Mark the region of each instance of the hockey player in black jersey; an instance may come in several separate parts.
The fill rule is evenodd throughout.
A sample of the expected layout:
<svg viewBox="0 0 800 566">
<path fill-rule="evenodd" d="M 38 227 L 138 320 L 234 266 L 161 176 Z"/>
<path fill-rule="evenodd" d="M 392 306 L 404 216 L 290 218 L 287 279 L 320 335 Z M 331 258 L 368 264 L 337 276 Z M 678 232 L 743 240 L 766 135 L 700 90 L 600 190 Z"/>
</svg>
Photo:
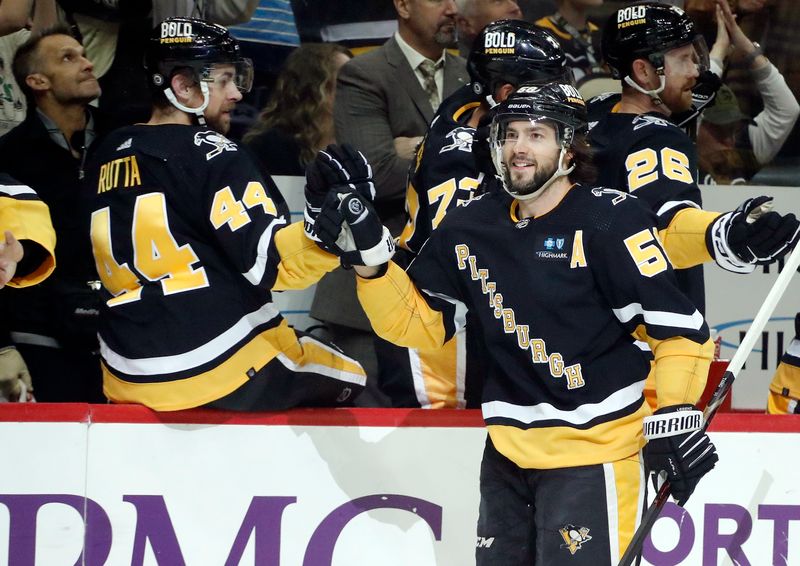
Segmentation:
<svg viewBox="0 0 800 566">
<path fill-rule="evenodd" d="M 705 309 L 705 296 L 701 263 L 713 260 L 722 268 L 737 273 L 751 273 L 757 264 L 769 264 L 783 257 L 797 241 L 800 226 L 794 214 L 781 215 L 771 210 L 772 200 L 765 196 L 748 199 L 735 210 L 724 214 L 702 210 L 701 194 L 697 184 L 697 151 L 691 139 L 670 119 L 692 108 L 692 90 L 707 65 L 707 53 L 704 41 L 697 33 L 693 22 L 680 8 L 657 2 L 642 2 L 616 10 L 606 22 L 601 43 L 605 60 L 623 84 L 620 102 L 590 129 L 590 139 L 600 173 L 598 183 L 635 194 L 657 214 L 659 234 L 676 271 L 680 286 L 702 313 Z"/>
<path fill-rule="evenodd" d="M 566 80 L 571 76 L 563 52 L 555 38 L 548 32 L 522 20 L 499 20 L 486 26 L 477 37 L 467 60 L 470 82 L 443 101 L 417 151 L 415 161 L 409 176 L 406 204 L 409 220 L 399 239 L 400 248 L 416 254 L 449 209 L 467 203 L 474 195 L 484 176 L 473 154 L 476 129 L 493 105 L 503 101 L 522 83 L 532 84 Z"/>
<path fill-rule="evenodd" d="M 409 219 L 399 238 L 398 264 L 410 262 L 449 210 L 466 203 L 477 194 L 485 176 L 474 153 L 485 140 L 476 140 L 476 130 L 493 105 L 502 101 L 521 84 L 568 79 L 571 75 L 558 42 L 547 32 L 527 22 L 516 20 L 499 20 L 486 26 L 476 38 L 467 62 L 471 81 L 442 102 L 418 150 L 409 177 L 405 204 Z M 476 407 L 479 402 L 481 377 L 485 370 L 481 361 L 482 353 L 469 335 L 463 332 L 457 335 L 440 350 L 424 352 L 378 343 L 381 387 L 395 406 L 418 406 L 426 408 L 451 408 Z"/>
<path fill-rule="evenodd" d="M 272 181 L 264 178 L 247 154 L 224 135 L 229 129 L 231 111 L 251 85 L 252 67 L 226 29 L 197 19 L 171 18 L 158 25 L 149 41 L 146 63 L 155 99 L 149 122 L 120 129 L 108 136 L 87 168 L 86 190 L 92 194 L 91 235 L 95 262 L 103 285 L 100 338 L 105 394 L 114 402 L 136 402 L 164 411 L 203 406 L 237 410 L 277 410 L 295 406 L 349 404 L 366 382 L 361 366 L 334 348 L 288 326 L 271 300 L 271 291 L 306 287 L 339 264 L 338 258 L 323 251 L 303 233 L 303 223 L 289 224 Z"/>
<path fill-rule="evenodd" d="M 707 68 L 708 53 L 690 18 L 678 7 L 656 2 L 642 2 L 618 10 L 610 16 L 603 30 L 602 47 L 605 59 L 623 85 L 620 103 L 591 129 L 590 138 L 600 172 L 599 183 L 636 194 L 659 216 L 658 226 L 683 288 L 702 312 L 705 305 L 701 263 L 714 259 L 722 268 L 739 273 L 751 273 L 756 264 L 772 263 L 788 252 L 798 236 L 798 223 L 793 213 L 782 217 L 776 212 L 764 212 L 772 202 L 766 197 L 750 198 L 735 212 L 724 214 L 703 211 L 697 181 L 697 152 L 689 137 L 669 120 L 670 116 L 691 109 L 692 91 L 700 72 Z M 751 223 L 744 221 L 748 216 L 759 219 Z"/>
<path fill-rule="evenodd" d="M 420 348 L 441 347 L 473 315 L 491 365 L 483 390 L 482 411 L 489 433 L 480 476 L 481 499 L 476 556 L 478 565 L 552 565 L 605 566 L 616 564 L 634 533 L 644 484 L 642 469 L 668 474 L 674 499 L 684 505 L 702 476 L 712 469 L 717 459 L 714 447 L 702 430 L 702 414 L 693 408 L 704 388 L 712 351 L 707 325 L 691 301 L 679 290 L 670 261 L 657 236 L 657 217 L 633 195 L 589 184 L 593 174 L 585 141 L 586 113 L 581 96 L 570 83 L 520 88 L 494 110 L 490 138 L 494 162 L 506 191 L 489 192 L 448 213 L 405 273 L 394 262 L 378 268 L 357 266 L 359 298 L 377 334 L 399 345 Z M 316 227 L 323 242 L 350 241 L 343 256 L 373 247 L 380 239 L 381 223 L 368 202 L 352 191 L 326 202 Z M 642 392 L 651 361 L 641 342 L 646 342 L 654 356 L 659 408 L 653 416 Z"/>
</svg>

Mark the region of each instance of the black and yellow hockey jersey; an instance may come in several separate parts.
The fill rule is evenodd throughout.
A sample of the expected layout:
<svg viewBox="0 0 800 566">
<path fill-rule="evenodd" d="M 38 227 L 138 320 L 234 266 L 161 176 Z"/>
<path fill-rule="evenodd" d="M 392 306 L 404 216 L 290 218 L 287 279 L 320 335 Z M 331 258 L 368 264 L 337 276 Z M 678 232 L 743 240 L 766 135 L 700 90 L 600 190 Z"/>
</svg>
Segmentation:
<svg viewBox="0 0 800 566">
<path fill-rule="evenodd" d="M 633 338 L 632 333 L 649 344 L 655 359 L 659 404 L 664 405 L 697 401 L 704 387 L 712 349 L 704 318 L 677 286 L 674 273 L 655 232 L 656 217 L 624 192 L 575 186 L 553 211 L 537 219 L 517 219 L 515 201 L 500 193 L 488 193 L 449 213 L 405 273 L 392 263 L 383 277 L 358 280 L 358 296 L 377 334 L 396 344 L 423 349 L 443 344 L 465 323 L 467 311 L 476 318 L 492 366 L 484 384 L 482 410 L 495 447 L 524 468 L 552 468 L 608 462 L 630 456 L 642 446 L 641 419 L 649 412 L 641 391 L 650 368 L 650 352 Z"/>
<path fill-rule="evenodd" d="M 600 45 L 601 31 L 599 27 L 591 22 L 587 22 L 587 26 L 579 31 L 575 26 L 569 24 L 559 13 L 541 18 L 535 22 L 535 25 L 545 29 L 552 33 L 559 43 L 565 55 L 568 67 L 572 69 L 576 82 L 589 75 L 603 71 Z"/>
<path fill-rule="evenodd" d="M 400 248 L 410 253 L 397 257 L 399 263 L 410 262 L 449 211 L 470 201 L 484 178 L 484 174 L 479 171 L 473 152 L 475 129 L 468 124 L 475 110 L 481 104 L 482 96 L 475 94 L 469 84 L 465 85 L 443 101 L 417 151 L 414 163 L 410 171 L 406 197 L 407 223 L 398 240 Z M 378 342 L 377 346 L 381 368 L 381 388 L 391 398 L 394 405 L 430 408 L 453 408 L 478 407 L 482 377 L 485 372 L 481 345 L 474 342 L 472 333 L 460 332 L 440 349 L 424 351 L 396 347 Z"/>
<path fill-rule="evenodd" d="M 359 365 L 332 348 L 297 335 L 281 316 L 271 298 L 270 290 L 304 288 L 338 265 L 338 259 L 322 251 L 303 234 L 301 222 L 290 225 L 272 197 L 274 186 L 263 179 L 252 161 L 224 136 L 204 128 L 180 125 L 136 126 L 121 129 L 108 136 L 87 167 L 86 190 L 95 193 L 91 208 L 91 237 L 96 266 L 104 287 L 99 333 L 106 395 L 113 401 L 142 403 L 158 410 L 176 410 L 204 404 L 230 394 L 274 359 L 293 371 L 311 372 L 363 386 L 365 374 Z"/>
<path fill-rule="evenodd" d="M 473 112 L 481 103 L 482 97 L 474 93 L 469 85 L 465 85 L 443 101 L 416 153 L 414 164 L 410 170 L 406 198 L 406 208 L 409 220 L 398 240 L 399 246 L 416 254 L 448 211 L 469 201 L 474 195 L 484 176 L 479 172 L 472 152 L 475 129 L 467 124 Z"/>
<path fill-rule="evenodd" d="M 597 184 L 635 194 L 657 215 L 657 225 L 666 249 L 676 269 L 680 287 L 703 313 L 705 305 L 703 275 L 700 264 L 712 258 L 706 247 L 705 231 L 708 226 L 719 214 L 702 211 L 701 195 L 697 182 L 697 156 L 696 149 L 686 134 L 664 116 L 656 112 L 638 115 L 614 112 L 609 112 L 590 129 L 590 139 L 599 173 Z"/>
<path fill-rule="evenodd" d="M 4 232 L 9 230 L 24 246 L 26 240 L 38 244 L 46 252 L 43 258 L 37 258 L 36 265 L 18 266 L 16 275 L 8 283 L 9 287 L 26 287 L 39 283 L 49 276 L 55 268 L 55 252 L 56 236 L 51 221 L 48 207 L 39 198 L 33 189 L 18 182 L 6 174 L 0 172 L 0 241 L 5 241 Z"/>
</svg>

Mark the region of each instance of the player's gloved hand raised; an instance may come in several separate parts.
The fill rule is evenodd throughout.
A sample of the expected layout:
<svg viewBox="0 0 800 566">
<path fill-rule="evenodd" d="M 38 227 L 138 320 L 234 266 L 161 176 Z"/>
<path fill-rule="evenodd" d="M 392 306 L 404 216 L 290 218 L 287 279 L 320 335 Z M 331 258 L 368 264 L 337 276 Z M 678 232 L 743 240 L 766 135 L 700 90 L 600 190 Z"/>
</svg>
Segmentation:
<svg viewBox="0 0 800 566">
<path fill-rule="evenodd" d="M 33 397 L 29 395 L 33 389 L 31 378 L 24 360 L 15 347 L 11 346 L 0 349 L 0 398 L 14 402 L 18 401 L 24 393 L 28 398 L 21 400 L 29 400 Z"/>
<path fill-rule="evenodd" d="M 306 169 L 304 228 L 307 236 L 316 240 L 314 233 L 314 225 L 327 196 L 330 191 L 342 193 L 355 191 L 371 201 L 375 196 L 375 188 L 372 178 L 372 170 L 371 166 L 363 154 L 346 144 L 339 145 L 331 144 L 326 149 L 319 152 L 314 161 L 309 164 Z"/>
<path fill-rule="evenodd" d="M 383 226 L 380 219 L 369 201 L 362 195 L 355 191 L 340 193 L 331 191 L 321 209 L 315 228 L 315 234 L 324 248 L 340 257 L 343 265 L 379 266 L 388 262 L 394 254 L 395 248 L 394 240 L 387 228 Z"/>
<path fill-rule="evenodd" d="M 644 449 L 644 461 L 647 474 L 653 473 L 666 478 L 670 483 L 670 493 L 678 505 L 683 506 L 692 494 L 700 479 L 712 469 L 718 460 L 715 447 L 703 429 L 704 423 L 703 414 L 691 404 L 668 406 L 658 410 L 651 416 L 644 418 L 644 436 L 649 440 Z"/>
<path fill-rule="evenodd" d="M 800 224 L 794 214 L 782 215 L 772 210 L 773 202 L 770 196 L 759 196 L 747 200 L 735 210 L 722 215 L 709 226 L 706 238 L 708 247 L 718 265 L 727 270 L 738 273 L 748 273 L 753 271 L 755 265 L 766 265 L 780 259 L 794 247 L 800 235 Z"/>
</svg>

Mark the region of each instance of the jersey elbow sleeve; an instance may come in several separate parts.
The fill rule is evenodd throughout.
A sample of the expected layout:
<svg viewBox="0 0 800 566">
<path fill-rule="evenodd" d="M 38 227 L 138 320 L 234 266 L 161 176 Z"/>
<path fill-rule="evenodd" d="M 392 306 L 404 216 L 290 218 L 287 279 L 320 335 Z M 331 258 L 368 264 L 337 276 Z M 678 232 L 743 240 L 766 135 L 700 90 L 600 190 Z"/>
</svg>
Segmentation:
<svg viewBox="0 0 800 566">
<path fill-rule="evenodd" d="M 390 261 L 387 271 L 383 276 L 373 279 L 358 278 L 357 287 L 359 300 L 375 332 L 382 338 L 399 346 L 426 350 L 440 348 L 449 338 L 444 319 L 443 313 L 431 308 L 409 277 L 399 266 Z"/>
<path fill-rule="evenodd" d="M 304 232 L 302 222 L 296 222 L 277 231 L 274 237 L 276 249 L 280 258 L 277 268 L 277 277 L 272 289 L 277 291 L 295 289 L 303 289 L 317 282 L 323 275 L 339 266 L 339 259 L 335 256 L 322 250 L 318 245 L 307 237 Z"/>
<path fill-rule="evenodd" d="M 9 287 L 25 287 L 39 283 L 48 277 L 54 269 L 56 264 L 55 255 L 56 235 L 50 219 L 49 209 L 45 203 L 39 200 L 21 200 L 3 199 L 4 203 L 0 203 L 0 227 L 11 232 L 18 241 L 29 240 L 42 247 L 46 253 L 41 263 L 29 273 L 13 278 L 9 283 Z M 0 240 L 5 241 L 1 231 Z"/>
<path fill-rule="evenodd" d="M 706 233 L 710 224 L 718 217 L 719 213 L 706 211 L 695 208 L 686 208 L 676 213 L 666 228 L 659 231 L 659 236 L 672 265 L 677 269 L 686 269 L 714 260 L 706 244 Z"/>
</svg>

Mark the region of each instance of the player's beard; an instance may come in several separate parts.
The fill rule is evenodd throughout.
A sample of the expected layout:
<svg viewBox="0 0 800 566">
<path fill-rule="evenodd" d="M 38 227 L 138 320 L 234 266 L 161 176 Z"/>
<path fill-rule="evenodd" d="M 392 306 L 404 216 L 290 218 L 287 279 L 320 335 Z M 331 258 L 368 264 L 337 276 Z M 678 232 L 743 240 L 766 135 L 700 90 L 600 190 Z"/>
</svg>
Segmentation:
<svg viewBox="0 0 800 566">
<path fill-rule="evenodd" d="M 547 165 L 542 165 L 537 161 L 533 161 L 532 164 L 536 169 L 532 179 L 528 180 L 512 180 L 510 172 L 506 167 L 506 185 L 510 187 L 515 194 L 520 195 L 527 195 L 532 194 L 539 190 L 555 173 L 557 169 L 556 163 L 554 162 Z"/>
<path fill-rule="evenodd" d="M 227 135 L 231 128 L 231 112 L 233 111 L 233 107 L 226 108 L 220 108 L 215 115 L 206 115 L 205 118 L 208 125 L 211 128 L 215 131 L 223 135 Z"/>
</svg>

